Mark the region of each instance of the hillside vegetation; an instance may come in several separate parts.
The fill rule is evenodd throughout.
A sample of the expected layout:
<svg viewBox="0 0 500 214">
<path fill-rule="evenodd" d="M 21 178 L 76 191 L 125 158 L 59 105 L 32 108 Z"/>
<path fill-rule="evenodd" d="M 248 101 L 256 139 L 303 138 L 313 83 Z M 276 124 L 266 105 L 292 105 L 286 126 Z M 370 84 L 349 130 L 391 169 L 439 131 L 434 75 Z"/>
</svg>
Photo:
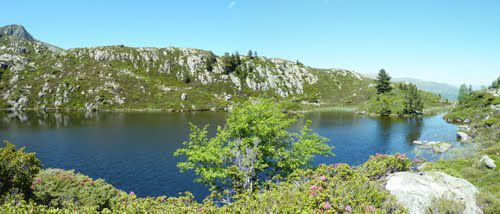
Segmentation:
<svg viewBox="0 0 500 214">
<path fill-rule="evenodd" d="M 434 163 L 430 163 L 426 170 L 437 170 L 446 172 L 452 175 L 466 179 L 481 189 L 478 200 L 482 205 L 485 213 L 499 213 L 500 209 L 500 173 L 498 167 L 492 167 L 500 162 L 500 91 L 498 88 L 498 83 L 494 82 L 491 88 L 479 91 L 474 91 L 469 94 L 463 95 L 459 105 L 443 117 L 450 122 L 455 122 L 461 124 L 461 129 L 471 137 L 467 142 L 478 144 L 478 150 L 466 150 L 457 155 L 457 158 L 449 160 L 441 160 Z M 489 164 L 485 164 L 488 160 L 492 160 Z"/>
<path fill-rule="evenodd" d="M 352 71 L 331 69 L 317 69 L 305 66 L 301 63 L 280 59 L 271 59 L 250 53 L 244 56 L 237 53 L 218 56 L 209 51 L 183 48 L 134 48 L 121 45 L 100 47 L 79 48 L 64 50 L 36 40 L 21 26 L 14 25 L 1 28 L 0 33 L 0 90 L 2 94 L 0 101 L 0 108 L 7 109 L 109 110 L 172 110 L 181 111 L 204 110 L 225 110 L 233 103 L 238 103 L 251 97 L 273 98 L 287 104 L 287 108 L 298 109 L 333 107 L 355 107 L 375 96 L 374 80 L 370 79 Z M 435 96 L 432 102 L 439 99 Z"/>
<path fill-rule="evenodd" d="M 451 104 L 448 100 L 432 93 L 420 90 L 414 84 L 408 83 L 391 83 L 391 78 L 383 69 L 380 71 L 376 82 L 377 94 L 361 104 L 359 110 L 363 113 L 386 116 L 390 115 L 401 116 L 415 116 L 432 113 L 437 109 L 445 110 L 444 109 Z"/>
</svg>

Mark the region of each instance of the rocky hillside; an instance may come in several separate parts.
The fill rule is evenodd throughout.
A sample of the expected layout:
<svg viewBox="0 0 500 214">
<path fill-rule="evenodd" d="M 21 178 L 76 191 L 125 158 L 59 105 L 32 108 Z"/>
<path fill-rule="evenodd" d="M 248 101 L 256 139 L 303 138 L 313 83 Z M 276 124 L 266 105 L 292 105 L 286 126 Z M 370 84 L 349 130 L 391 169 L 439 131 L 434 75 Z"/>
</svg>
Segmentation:
<svg viewBox="0 0 500 214">
<path fill-rule="evenodd" d="M 254 96 L 274 97 L 279 100 L 288 101 L 293 107 L 306 106 L 351 106 L 365 100 L 375 92 L 370 86 L 372 80 L 350 71 L 314 69 L 292 61 L 259 57 L 240 56 L 241 63 L 237 67 L 238 72 L 225 71 L 223 58 L 203 50 L 171 47 L 167 48 L 134 48 L 122 46 L 113 46 L 69 49 L 63 50 L 34 39 L 22 26 L 12 25 L 0 28 L 0 90 L 2 94 L 0 101 L 0 108 L 19 109 L 152 109 L 175 110 L 213 110 L 226 108 L 232 100 L 239 100 Z M 209 58 L 214 58 L 209 69 L 207 63 Z"/>
</svg>

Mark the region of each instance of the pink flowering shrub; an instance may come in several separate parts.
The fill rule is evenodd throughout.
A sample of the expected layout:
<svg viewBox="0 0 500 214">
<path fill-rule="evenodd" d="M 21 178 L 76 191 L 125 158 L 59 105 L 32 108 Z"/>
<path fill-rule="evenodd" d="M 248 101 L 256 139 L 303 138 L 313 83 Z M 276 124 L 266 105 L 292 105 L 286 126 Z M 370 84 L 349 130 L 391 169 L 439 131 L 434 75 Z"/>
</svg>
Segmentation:
<svg viewBox="0 0 500 214">
<path fill-rule="evenodd" d="M 76 206 L 92 207 L 96 210 L 101 210 L 105 208 L 110 208 L 115 202 L 117 196 L 121 191 L 116 189 L 111 185 L 100 179 L 94 180 L 87 176 L 75 172 L 58 169 L 48 169 L 40 172 L 34 179 L 32 184 L 33 194 L 33 198 L 35 202 L 51 207 L 58 208 L 66 208 Z"/>
<path fill-rule="evenodd" d="M 277 213 L 400 213 L 405 211 L 395 204 L 395 200 L 384 190 L 380 188 L 380 183 L 375 180 L 371 180 L 365 173 L 363 167 L 353 168 L 346 164 L 334 164 L 332 165 L 321 165 L 313 170 L 300 170 L 291 175 L 287 181 L 273 186 L 259 193 L 247 195 L 234 203 L 226 207 L 231 212 L 247 211 L 251 210 L 256 213 L 276 212 Z"/>
<path fill-rule="evenodd" d="M 371 156 L 369 160 L 362 165 L 364 169 L 366 174 L 371 178 L 379 178 L 387 175 L 390 173 L 409 170 L 411 163 L 410 159 L 404 154 L 389 155 L 385 154 L 376 154 L 375 156 Z"/>
</svg>

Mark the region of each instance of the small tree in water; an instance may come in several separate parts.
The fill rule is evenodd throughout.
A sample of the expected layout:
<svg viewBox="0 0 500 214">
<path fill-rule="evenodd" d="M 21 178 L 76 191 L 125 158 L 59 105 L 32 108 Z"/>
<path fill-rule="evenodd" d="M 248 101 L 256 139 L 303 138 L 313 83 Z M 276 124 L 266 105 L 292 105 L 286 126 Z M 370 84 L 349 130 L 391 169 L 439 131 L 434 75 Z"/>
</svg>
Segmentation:
<svg viewBox="0 0 500 214">
<path fill-rule="evenodd" d="M 378 74 L 376 82 L 377 82 L 376 88 L 378 94 L 383 94 L 391 91 L 390 81 L 391 77 L 388 74 L 384 69 L 381 69 Z"/>
<path fill-rule="evenodd" d="M 175 156 L 185 156 L 186 160 L 177 164 L 181 171 L 193 170 L 198 177 L 196 181 L 209 185 L 213 191 L 220 193 L 224 191 L 230 195 L 251 192 L 258 188 L 266 181 L 281 177 L 286 177 L 296 169 L 308 167 L 315 155 L 334 155 L 331 151 L 333 147 L 326 144 L 327 139 L 311 132 L 309 120 L 299 133 L 289 131 L 297 119 L 282 112 L 280 106 L 271 100 L 253 100 L 236 106 L 229 114 L 226 124 L 222 127 L 218 127 L 215 137 L 207 138 L 207 126 L 200 128 L 191 124 L 191 132 L 189 141 L 183 143 L 184 147 L 179 149 L 175 152 Z"/>
</svg>

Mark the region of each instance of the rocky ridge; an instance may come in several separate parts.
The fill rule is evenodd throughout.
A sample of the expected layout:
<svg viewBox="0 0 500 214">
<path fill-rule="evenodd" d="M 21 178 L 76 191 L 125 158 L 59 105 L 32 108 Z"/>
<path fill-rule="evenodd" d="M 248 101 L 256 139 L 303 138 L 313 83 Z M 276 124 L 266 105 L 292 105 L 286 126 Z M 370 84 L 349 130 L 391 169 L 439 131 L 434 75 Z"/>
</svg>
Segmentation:
<svg viewBox="0 0 500 214">
<path fill-rule="evenodd" d="M 4 30 L 0 42 L 0 89 L 2 93 L 0 104 L 1 108 L 18 109 L 85 109 L 89 110 L 108 109 L 161 109 L 188 110 L 221 109 L 226 108 L 230 101 L 241 99 L 251 96 L 264 96 L 293 101 L 302 104 L 312 103 L 321 104 L 321 97 L 332 96 L 340 99 L 349 99 L 350 94 L 344 92 L 359 90 L 360 100 L 374 92 L 368 85 L 373 81 L 352 71 L 340 70 L 320 70 L 304 66 L 300 63 L 279 59 L 269 59 L 265 57 L 240 57 L 239 72 L 226 73 L 221 57 L 217 56 L 212 69 L 207 69 L 206 62 L 212 53 L 204 50 L 172 47 L 166 48 L 130 48 L 123 45 L 62 50 L 36 40 L 20 26 L 12 30 Z M 318 91 L 321 86 L 319 75 L 326 75 L 337 80 L 333 85 L 338 85 L 337 91 Z"/>
</svg>

